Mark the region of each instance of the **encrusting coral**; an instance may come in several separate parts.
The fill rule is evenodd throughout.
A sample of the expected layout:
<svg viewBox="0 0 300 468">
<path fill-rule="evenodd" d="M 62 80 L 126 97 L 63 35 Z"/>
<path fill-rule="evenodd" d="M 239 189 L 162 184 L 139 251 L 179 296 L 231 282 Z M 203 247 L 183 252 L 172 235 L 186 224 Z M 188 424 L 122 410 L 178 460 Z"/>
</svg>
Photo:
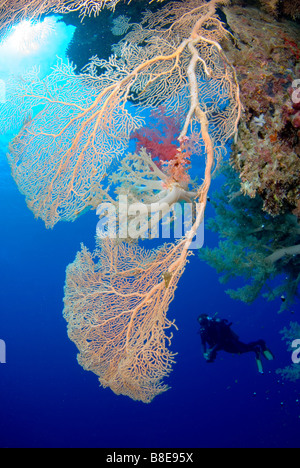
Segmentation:
<svg viewBox="0 0 300 468">
<path fill-rule="evenodd" d="M 300 0 L 260 0 L 261 6 L 268 12 L 277 17 L 282 15 L 286 15 L 290 17 L 295 20 L 300 17 Z"/>
<path fill-rule="evenodd" d="M 240 85 L 242 103 L 244 111 L 239 130 L 239 136 L 232 157 L 241 177 L 243 193 L 253 197 L 258 193 L 264 201 L 264 210 L 273 215 L 292 212 L 299 213 L 300 200 L 300 157 L 299 102 L 296 98 L 298 77 L 300 68 L 300 51 L 298 45 L 299 27 L 283 19 L 279 24 L 270 16 L 254 8 L 243 8 L 235 6 L 225 9 L 227 20 L 234 35 L 233 43 L 227 42 L 226 51 L 235 67 Z"/>
</svg>

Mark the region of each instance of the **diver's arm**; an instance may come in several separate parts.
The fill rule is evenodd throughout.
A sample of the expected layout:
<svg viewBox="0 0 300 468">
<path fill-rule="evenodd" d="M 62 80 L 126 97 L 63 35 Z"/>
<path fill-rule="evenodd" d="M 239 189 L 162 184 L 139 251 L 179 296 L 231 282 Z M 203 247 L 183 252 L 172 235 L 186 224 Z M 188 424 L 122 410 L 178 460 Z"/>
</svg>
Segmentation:
<svg viewBox="0 0 300 468">
<path fill-rule="evenodd" d="M 204 357 L 207 362 L 214 362 L 215 358 L 216 358 L 217 352 L 219 348 L 218 349 L 218 344 L 211 348 L 210 347 L 206 353 L 204 353 Z"/>
</svg>

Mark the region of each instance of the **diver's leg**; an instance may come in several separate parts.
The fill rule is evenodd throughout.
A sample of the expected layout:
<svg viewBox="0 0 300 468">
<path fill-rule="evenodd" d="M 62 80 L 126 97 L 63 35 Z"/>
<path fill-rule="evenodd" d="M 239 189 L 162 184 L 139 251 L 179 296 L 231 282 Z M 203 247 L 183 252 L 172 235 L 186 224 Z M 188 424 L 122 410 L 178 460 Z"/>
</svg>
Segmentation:
<svg viewBox="0 0 300 468">
<path fill-rule="evenodd" d="M 235 340 L 230 343 L 230 347 L 228 345 L 226 351 L 231 352 L 237 354 L 242 354 L 246 353 L 253 352 L 255 353 L 255 357 L 259 373 L 263 373 L 263 368 L 261 360 L 261 347 L 262 343 L 259 341 L 248 343 L 244 343 L 238 340 Z"/>
<path fill-rule="evenodd" d="M 222 348 L 224 351 L 235 354 L 243 354 L 251 352 L 255 352 L 255 357 L 259 373 L 263 373 L 263 368 L 261 358 L 261 347 L 262 343 L 260 341 L 254 342 L 249 343 L 249 344 L 241 342 L 240 340 L 230 340 L 232 341 L 227 341 Z"/>
<path fill-rule="evenodd" d="M 255 353 L 255 357 L 258 370 L 258 372 L 262 374 L 264 373 L 261 358 L 262 346 L 261 348 L 262 343 L 261 340 L 257 340 L 259 341 L 249 343 L 247 346 L 248 346 L 249 351 L 251 351 Z"/>
<path fill-rule="evenodd" d="M 267 360 L 273 360 L 274 358 L 274 356 L 271 351 L 267 348 L 266 343 L 264 340 L 258 340 L 255 342 L 253 342 L 248 345 L 252 347 L 253 347 L 254 352 L 256 348 L 259 347 L 260 349 L 260 351 Z"/>
<path fill-rule="evenodd" d="M 274 360 L 274 356 L 272 352 L 267 348 L 266 343 L 264 340 L 260 340 L 260 344 L 262 352 L 262 353 L 267 360 Z"/>
</svg>

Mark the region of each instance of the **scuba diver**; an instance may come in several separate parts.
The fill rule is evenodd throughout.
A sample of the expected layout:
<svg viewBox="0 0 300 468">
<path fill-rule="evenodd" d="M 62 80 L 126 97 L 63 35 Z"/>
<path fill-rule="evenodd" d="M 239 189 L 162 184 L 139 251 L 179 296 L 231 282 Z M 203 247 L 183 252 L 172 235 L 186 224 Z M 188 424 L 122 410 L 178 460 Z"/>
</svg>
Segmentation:
<svg viewBox="0 0 300 468">
<path fill-rule="evenodd" d="M 254 352 L 259 372 L 263 374 L 263 368 L 261 358 L 261 354 L 268 360 L 272 360 L 275 358 L 269 349 L 268 349 L 264 340 L 258 340 L 248 344 L 241 342 L 239 338 L 231 329 L 232 323 L 227 322 L 229 320 L 210 317 L 206 314 L 203 314 L 198 317 L 198 321 L 201 327 L 199 333 L 200 333 L 204 357 L 207 363 L 213 363 L 217 356 L 217 352 L 222 350 L 229 353 L 236 354 L 241 354 L 250 352 Z"/>
</svg>

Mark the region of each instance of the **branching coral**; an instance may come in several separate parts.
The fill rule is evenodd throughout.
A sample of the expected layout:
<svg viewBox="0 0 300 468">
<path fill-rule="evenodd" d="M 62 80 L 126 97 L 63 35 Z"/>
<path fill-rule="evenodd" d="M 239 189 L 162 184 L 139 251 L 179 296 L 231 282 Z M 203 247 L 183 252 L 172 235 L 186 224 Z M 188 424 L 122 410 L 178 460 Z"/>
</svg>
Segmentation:
<svg viewBox="0 0 300 468">
<path fill-rule="evenodd" d="M 144 201 L 148 210 L 156 202 L 159 209 L 170 208 L 178 200 L 194 201 L 197 206 L 195 218 L 190 230 L 176 243 L 147 252 L 139 246 L 107 238 L 98 240 L 96 253 L 91 254 L 84 246 L 67 270 L 64 315 L 68 323 L 68 334 L 79 350 L 79 361 L 84 368 L 97 374 L 102 385 L 111 387 L 114 392 L 147 402 L 166 389 L 163 379 L 169 375 L 175 356 L 168 348 L 172 336 L 164 332 L 174 324 L 166 318 L 166 314 L 179 280 L 186 266 L 192 242 L 203 219 L 213 170 L 225 152 L 228 141 L 236 136 L 241 110 L 239 88 L 234 69 L 219 44 L 228 33 L 216 13 L 217 7 L 228 0 L 189 0 L 169 3 L 157 13 L 146 12 L 139 25 L 135 24 L 115 50 L 115 54 L 107 61 L 93 57 L 83 73 L 77 76 L 70 65 L 60 63 L 49 77 L 41 82 L 36 74 L 27 80 L 20 79 L 14 88 L 20 119 L 24 108 L 26 121 L 21 131 L 11 144 L 9 160 L 15 180 L 35 215 L 43 219 L 48 227 L 60 220 L 73 220 L 83 211 L 99 202 L 105 193 L 101 183 L 112 160 L 121 159 L 131 134 L 146 121 L 139 117 L 141 107 L 151 108 L 165 106 L 168 115 L 180 115 L 180 134 L 165 136 L 172 142 L 178 139 L 176 152 L 166 167 L 159 169 L 145 151 L 126 157 L 114 178 L 120 182 L 119 195 L 125 192 L 130 200 Z M 188 169 L 191 163 L 188 141 L 200 150 L 195 157 L 203 156 L 203 185 L 190 191 Z M 63 2 L 63 8 L 88 7 L 84 13 L 92 13 L 95 2 Z M 117 3 L 103 0 L 101 4 L 113 5 Z M 35 107 L 36 113 L 30 112 L 30 106 Z M 103 73 L 96 74 L 98 66 Z"/>
<path fill-rule="evenodd" d="M 97 16 L 104 7 L 114 10 L 120 0 L 39 0 L 0 0 L 0 31 L 1 35 L 6 32 L 9 27 L 14 24 L 23 20 L 28 20 L 37 19 L 43 15 L 50 12 L 55 13 L 62 13 L 79 12 L 79 17 L 83 18 L 87 16 Z M 164 0 L 157 0 L 158 2 Z"/>
<path fill-rule="evenodd" d="M 291 358 L 293 352 L 296 352 L 292 345 L 295 339 L 300 341 L 300 324 L 296 322 L 290 322 L 290 328 L 284 328 L 280 333 L 283 335 L 282 340 L 285 341 L 289 351 L 291 352 Z M 295 382 L 300 379 L 300 363 L 294 363 L 282 369 L 278 369 L 277 372 L 283 379 L 288 381 Z"/>
<path fill-rule="evenodd" d="M 58 220 L 72 221 L 88 207 L 97 206 L 101 189 L 101 182 L 111 161 L 122 156 L 128 141 L 128 135 L 141 124 L 141 119 L 133 116 L 125 109 L 112 105 L 104 112 L 103 107 L 106 97 L 105 93 L 100 96 L 96 90 L 88 86 L 85 82 L 86 75 L 76 76 L 72 65 L 59 63 L 50 75 L 43 80 L 39 80 L 37 73 L 30 76 L 28 81 L 20 80 L 13 99 L 3 107 L 10 112 L 15 122 L 18 108 L 13 105 L 18 100 L 20 116 L 27 109 L 29 115 L 30 103 L 32 107 L 40 106 L 38 114 L 26 122 L 21 131 L 11 143 L 8 158 L 14 178 L 20 191 L 25 195 L 28 207 L 34 212 L 35 216 L 43 219 L 47 227 L 53 227 Z M 103 87 L 110 78 L 109 72 L 101 78 Z M 98 120 L 100 112 L 104 120 Z M 113 122 L 110 128 L 108 122 Z"/>
<path fill-rule="evenodd" d="M 136 245 L 116 242 L 112 235 L 98 240 L 98 248 L 93 255 L 83 246 L 76 259 L 67 269 L 64 316 L 68 323 L 68 334 L 79 350 L 78 361 L 85 369 L 96 373 L 103 388 L 108 386 L 117 394 L 126 395 L 133 399 L 148 403 L 157 395 L 168 389 L 163 380 L 171 371 L 175 356 L 168 348 L 173 334 L 167 335 L 165 331 L 176 324 L 167 319 L 166 314 L 190 254 L 189 247 L 198 228 L 203 219 L 212 166 L 212 142 L 204 130 L 204 137 L 206 141 L 208 161 L 205 177 L 206 183 L 197 195 L 202 201 L 199 206 L 196 220 L 190 232 L 176 244 L 164 245 L 160 249 L 147 251 Z M 145 187 L 146 191 L 145 196 L 138 196 L 138 200 L 146 201 L 152 198 L 161 206 L 163 202 L 169 207 L 177 199 L 196 195 L 186 192 L 173 182 L 173 187 L 162 189 L 161 180 L 167 185 L 170 181 L 155 165 L 144 150 L 140 155 L 128 155 L 116 177 L 121 182 L 120 193 L 127 189 L 128 199 L 134 201 L 137 193 Z M 136 186 L 136 193 L 133 189 L 134 181 Z"/>
<path fill-rule="evenodd" d="M 145 151 L 138 155 L 128 156 L 114 178 L 121 181 L 120 191 L 125 189 L 130 198 L 140 200 L 139 189 L 146 204 L 158 198 L 158 204 L 165 202 L 170 207 L 176 200 L 194 197 L 198 207 L 196 218 L 189 232 L 177 243 L 162 247 L 158 250 L 146 251 L 139 246 L 116 242 L 112 238 L 100 239 L 96 253 L 92 256 L 84 246 L 73 264 L 68 267 L 65 292 L 65 317 L 68 322 L 69 335 L 79 349 L 79 361 L 85 368 L 97 374 L 102 385 L 111 387 L 116 393 L 147 402 L 166 389 L 162 381 L 170 372 L 174 356 L 165 345 L 171 343 L 164 331 L 172 325 L 166 318 L 166 313 L 190 253 L 189 248 L 203 219 L 215 160 L 221 155 L 219 151 L 236 132 L 240 113 L 239 93 L 235 75 L 217 40 L 223 37 L 225 30 L 215 15 L 217 2 L 213 0 L 207 3 L 173 3 L 152 17 L 148 12 L 144 19 L 146 26 L 142 40 L 139 28 L 135 43 L 129 47 L 123 44 L 121 50 L 129 54 L 132 70 L 116 85 L 113 79 L 110 91 L 114 95 L 119 96 L 118 105 L 122 107 L 130 94 L 132 100 L 149 105 L 171 102 L 176 110 L 189 88 L 188 102 L 183 106 L 186 110 L 181 129 L 177 154 L 165 173 L 158 169 Z M 188 154 L 185 147 L 192 124 L 197 127 L 206 159 L 203 184 L 192 195 L 188 191 L 187 182 Z M 148 43 L 148 49 L 136 44 Z M 111 102 L 111 94 L 107 93 L 107 103 Z M 135 191 L 132 186 L 135 180 L 136 184 Z"/>
<path fill-rule="evenodd" d="M 128 30 L 131 26 L 130 22 L 130 18 L 125 15 L 121 15 L 119 16 L 113 20 L 113 24 L 112 31 L 113 35 L 118 36 L 124 35 Z"/>
<path fill-rule="evenodd" d="M 240 289 L 226 291 L 232 298 L 251 303 L 264 291 L 264 295 L 269 301 L 282 297 L 281 311 L 291 306 L 297 295 L 300 282 L 300 228 L 294 215 L 284 215 L 273 217 L 265 213 L 262 209 L 262 202 L 259 197 L 252 199 L 242 194 L 238 176 L 232 168 L 227 168 L 225 173 L 227 178 L 227 183 L 219 193 L 215 194 L 213 202 L 216 212 L 216 217 L 207 222 L 208 227 L 219 234 L 221 239 L 217 248 L 212 249 L 204 248 L 199 253 L 200 257 L 214 267 L 221 276 L 221 281 L 226 282 L 232 278 L 242 277 L 248 283 Z"/>
<path fill-rule="evenodd" d="M 9 158 L 13 175 L 30 208 L 51 227 L 60 219 L 73 220 L 89 206 L 95 207 L 104 196 L 114 208 L 118 202 L 102 189 L 101 183 L 112 160 L 122 159 L 129 139 L 145 122 L 136 113 L 142 105 L 149 108 L 164 106 L 169 116 L 178 116 L 177 128 L 168 127 L 164 142 L 148 142 L 133 155 L 126 156 L 110 179 L 117 187 L 117 197 L 125 196 L 131 209 L 142 201 L 149 215 L 155 206 L 162 216 L 178 201 L 194 201 L 199 206 L 192 229 L 179 242 L 148 251 L 135 244 L 119 242 L 110 237 L 98 239 L 96 251 L 92 255 L 84 245 L 67 271 L 64 316 L 68 324 L 68 334 L 79 350 L 79 364 L 97 375 L 102 386 L 137 400 L 148 402 L 168 388 L 163 379 L 169 375 L 176 355 L 169 349 L 172 337 L 170 330 L 176 324 L 167 318 L 167 312 L 190 254 L 189 248 L 204 215 L 213 168 L 225 152 L 225 144 L 236 134 L 241 113 L 240 93 L 235 70 L 219 45 L 228 34 L 216 13 L 216 8 L 227 0 L 189 1 L 169 4 L 154 15 L 147 11 L 140 24 L 131 24 L 131 30 L 115 48 L 115 54 L 107 62 L 94 56 L 82 75 L 76 75 L 70 65 L 60 63 L 46 80 L 40 81 L 36 72 L 29 73 L 10 89 L 19 110 L 12 123 L 24 118 L 23 128 L 11 144 Z M 231 296 L 251 303 L 269 281 L 284 273 L 286 281 L 267 296 L 270 300 L 284 293 L 286 307 L 294 300 L 300 279 L 299 271 L 300 233 L 295 216 L 284 215 L 273 218 L 263 212 L 260 198 L 243 198 L 238 181 L 232 177 L 215 204 L 217 218 L 210 225 L 227 239 L 214 250 L 202 250 L 200 255 L 224 274 L 223 280 L 240 275 L 253 282 L 236 292 L 230 291 Z M 245 192 L 264 195 L 265 207 L 272 214 L 295 208 L 298 192 L 290 189 L 299 186 L 297 159 L 290 160 L 289 178 L 294 168 L 296 177 L 287 180 L 285 171 L 283 188 L 275 197 L 270 186 L 270 173 L 278 181 L 287 166 L 279 157 L 285 153 L 287 143 L 296 152 L 298 141 L 286 143 L 285 130 L 289 121 L 296 129 L 295 120 L 286 114 L 285 126 L 272 124 L 272 135 L 261 128 L 274 117 L 278 123 L 275 93 L 282 94 L 291 77 L 284 73 L 272 81 L 272 89 L 263 94 L 256 86 L 268 86 L 273 67 L 267 68 L 268 56 L 257 38 L 258 48 L 247 50 L 240 62 L 236 61 L 242 84 L 242 96 L 252 97 L 253 107 L 244 102 L 247 119 L 243 142 L 248 160 L 240 146 L 235 162 L 241 173 Z M 69 0 L 29 1 L 0 0 L 0 21 L 3 33 L 12 22 L 29 17 L 35 18 L 48 11 L 59 12 L 79 11 L 81 16 L 97 14 L 103 6 L 114 8 L 118 0 L 73 1 Z M 203 186 L 191 190 L 188 169 L 191 164 L 189 142 L 196 141 L 206 160 Z M 282 60 L 281 48 L 284 52 L 286 62 L 290 68 L 291 54 L 288 48 L 295 43 L 289 34 L 279 44 L 272 38 L 271 45 L 276 64 Z M 242 30 L 234 31 L 243 43 L 254 44 L 250 26 L 244 21 Z M 243 75 L 245 63 L 250 61 L 258 75 L 251 80 Z M 127 23 L 123 18 L 115 27 L 116 32 L 126 33 Z M 166 166 L 156 167 L 155 158 L 168 161 Z M 274 143 L 275 162 L 268 149 L 269 142 Z M 271 103 L 273 115 L 266 115 Z M 265 74 L 256 64 L 265 65 Z M 100 67 L 102 72 L 100 78 L 95 71 Z M 167 154 L 167 143 L 172 151 Z"/>
<path fill-rule="evenodd" d="M 198 139 L 204 150 L 205 145 L 199 131 L 205 117 L 209 125 L 211 136 L 214 140 L 215 160 L 219 160 L 225 151 L 225 142 L 236 133 L 240 112 L 239 90 L 233 68 L 228 62 L 218 42 L 228 33 L 214 12 L 218 1 L 212 0 L 208 3 L 200 1 L 170 4 L 155 15 L 145 14 L 142 25 L 130 32 L 132 43 L 122 42 L 117 56 L 112 56 L 109 61 L 94 59 L 89 67 L 89 72 L 77 76 L 64 74 L 64 66 L 58 67 L 51 79 L 52 83 L 51 92 L 46 85 L 36 87 L 36 81 L 20 84 L 20 100 L 38 100 L 43 109 L 21 131 L 11 147 L 11 152 L 9 157 L 15 180 L 35 215 L 42 218 L 49 227 L 61 219 L 74 220 L 78 214 L 91 206 L 91 199 L 95 199 L 106 167 L 124 150 L 130 136 L 142 123 L 141 119 L 132 116 L 127 103 L 148 106 L 163 105 L 175 113 L 181 110 L 182 129 L 178 138 L 184 138 L 193 128 L 198 128 Z M 92 73 L 98 65 L 105 70 L 99 77 Z M 84 92 L 89 88 L 91 93 L 80 102 L 80 93 Z M 39 166 L 37 178 L 31 170 L 38 162 Z M 70 94 L 67 89 L 73 86 L 76 94 Z"/>
<path fill-rule="evenodd" d="M 166 314 L 170 302 L 173 298 L 177 283 L 182 273 L 183 265 L 180 261 L 174 270 L 174 263 L 179 260 L 182 253 L 182 246 L 167 246 L 155 251 L 146 251 L 138 247 L 125 244 L 114 245 L 112 239 L 101 240 L 98 249 L 92 256 L 84 246 L 77 256 L 75 262 L 68 267 L 65 292 L 65 305 L 64 316 L 68 323 L 69 336 L 76 344 L 80 352 L 78 361 L 85 369 L 93 372 L 99 376 L 100 383 L 105 387 L 109 386 L 116 394 L 128 395 L 133 399 L 148 403 L 157 395 L 169 388 L 161 382 L 171 371 L 175 356 L 168 348 L 172 335 L 169 330 L 174 324 L 167 319 Z M 166 285 L 165 277 L 168 272 L 172 280 Z"/>
</svg>

